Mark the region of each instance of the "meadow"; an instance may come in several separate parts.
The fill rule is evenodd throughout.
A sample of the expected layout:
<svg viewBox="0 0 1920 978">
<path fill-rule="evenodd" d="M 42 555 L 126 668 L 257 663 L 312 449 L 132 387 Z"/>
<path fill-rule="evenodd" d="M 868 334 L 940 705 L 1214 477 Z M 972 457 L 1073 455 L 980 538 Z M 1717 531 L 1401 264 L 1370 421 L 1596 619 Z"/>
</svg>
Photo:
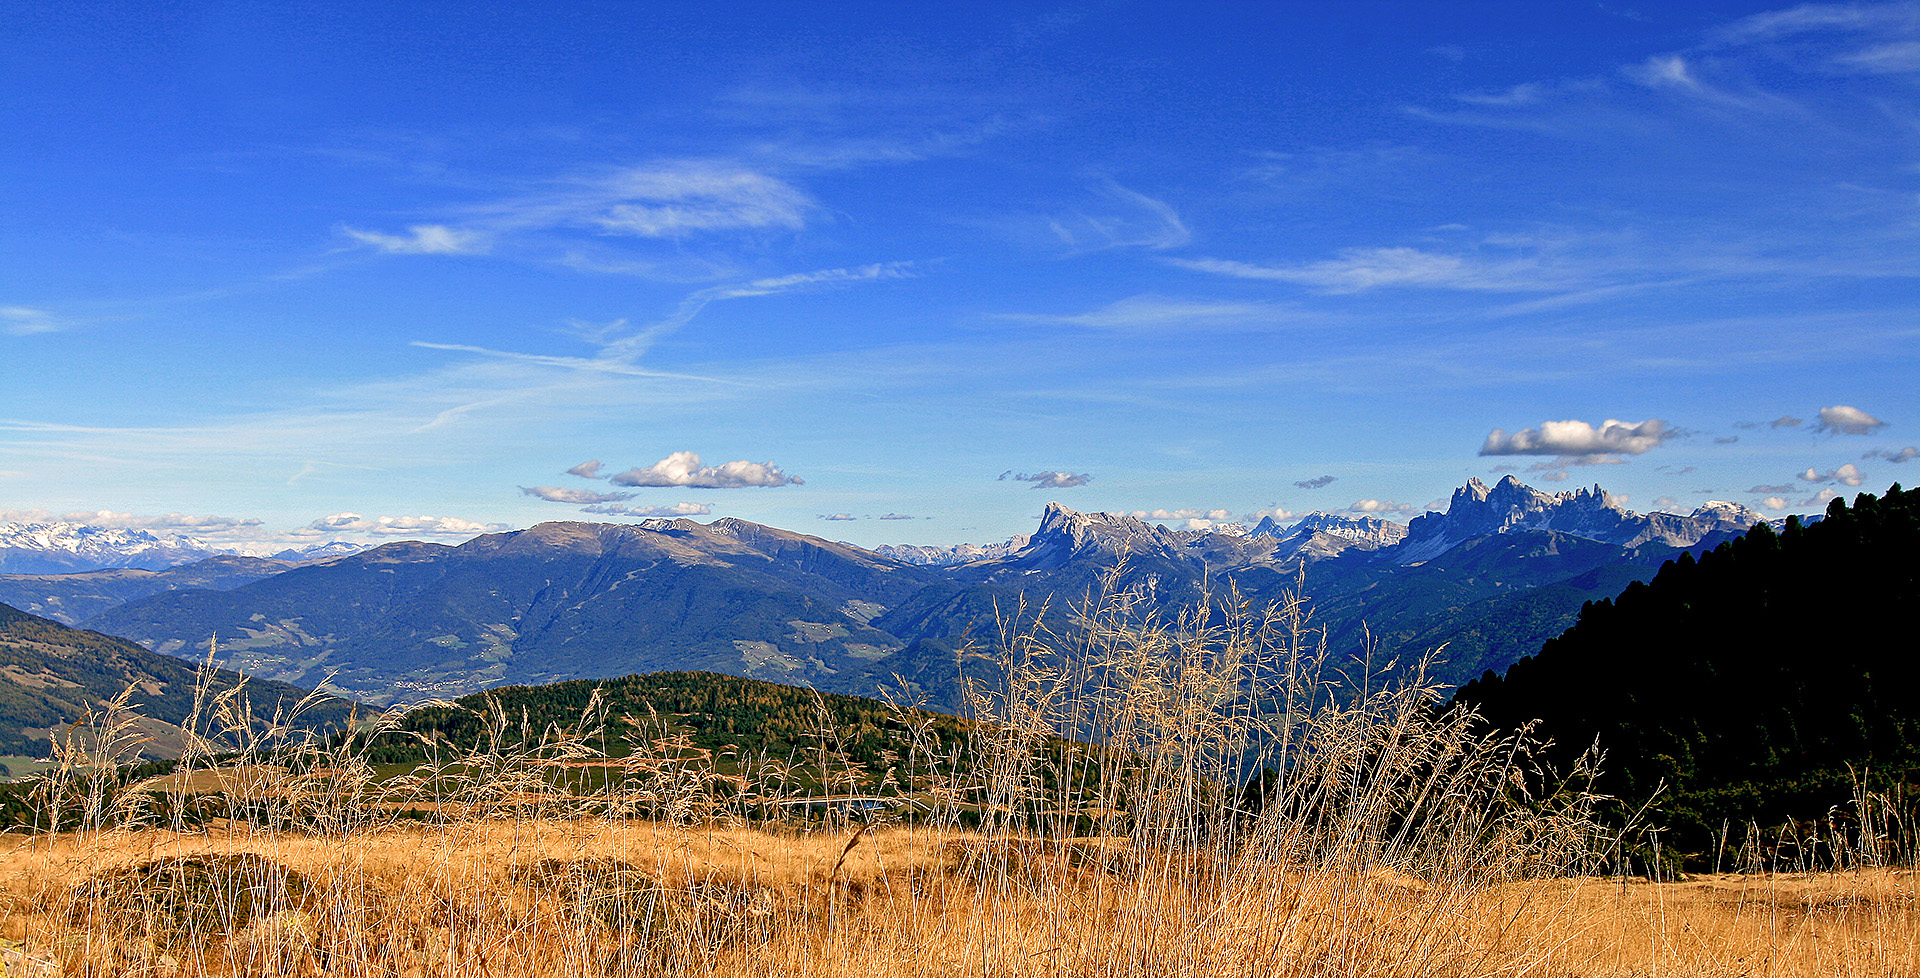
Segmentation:
<svg viewBox="0 0 1920 978">
<path fill-rule="evenodd" d="M 843 753 L 844 734 L 822 726 L 812 752 L 727 766 L 666 736 L 630 735 L 617 753 L 604 749 L 606 718 L 588 709 L 576 724 L 529 731 L 502 710 L 478 717 L 481 737 L 443 744 L 390 713 L 323 740 L 253 723 L 241 689 L 210 697 L 187 727 L 187 751 L 170 771 L 132 773 L 138 712 L 127 699 L 67 732 L 55 768 L 36 785 L 43 830 L 0 836 L 5 975 L 24 975 L 1088 975 L 1438 976 L 1905 975 L 1920 973 L 1915 873 L 1877 844 L 1871 825 L 1825 841 L 1819 866 L 1755 849 L 1743 872 L 1674 878 L 1643 840 L 1656 827 L 1588 789 L 1597 754 L 1570 771 L 1547 770 L 1527 732 L 1489 732 L 1468 713 L 1443 711 L 1419 667 L 1337 673 L 1299 601 L 1247 613 L 1231 600 L 1172 622 L 1136 614 L 1125 593 L 1088 603 L 1071 635 L 1025 630 L 1013 614 L 994 658 L 971 664 L 970 720 L 958 734 L 901 705 L 903 739 L 881 774 Z M 369 762 L 386 737 L 434 742 L 432 759 L 397 773 Z"/>
</svg>

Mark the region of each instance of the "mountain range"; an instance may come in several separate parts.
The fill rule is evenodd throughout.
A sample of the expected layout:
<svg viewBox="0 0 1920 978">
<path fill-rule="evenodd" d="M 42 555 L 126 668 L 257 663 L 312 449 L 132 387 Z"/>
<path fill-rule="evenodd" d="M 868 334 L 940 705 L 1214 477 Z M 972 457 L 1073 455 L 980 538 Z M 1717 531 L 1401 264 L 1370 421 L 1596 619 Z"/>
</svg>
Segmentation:
<svg viewBox="0 0 1920 978">
<path fill-rule="evenodd" d="M 126 568 L 157 571 L 204 559 L 238 554 L 233 550 L 195 537 L 133 528 L 105 526 L 65 520 L 42 522 L 0 522 L 0 574 L 48 575 Z M 365 549 L 362 545 L 333 541 L 277 552 L 272 559 L 291 562 L 325 559 Z"/>
<path fill-rule="evenodd" d="M 1257 605 L 1303 587 L 1336 653 L 1403 659 L 1446 644 L 1444 681 L 1457 683 L 1531 653 L 1573 621 L 1584 601 L 1611 596 L 1684 550 L 1700 550 L 1744 532 L 1759 516 L 1733 504 L 1711 504 L 1685 516 L 1631 513 L 1600 489 L 1544 494 L 1509 477 L 1491 488 L 1475 479 L 1454 493 L 1448 509 L 1401 524 L 1366 516 L 1316 513 L 1287 528 L 1266 520 L 1249 531 L 1177 530 L 1122 514 L 1081 513 L 1052 503 L 1025 542 L 985 548 L 864 548 L 738 520 L 649 520 L 633 524 L 547 523 L 454 546 L 405 542 L 299 566 L 193 564 L 147 576 L 0 577 L 0 599 L 60 612 L 91 628 L 132 639 L 160 652 L 189 654 L 217 635 L 229 668 L 298 685 L 322 684 L 376 704 L 455 696 L 498 685 L 599 678 L 666 670 L 703 670 L 867 695 L 903 683 L 937 706 L 956 706 L 963 649 L 991 646 L 1006 615 L 1023 606 L 1055 628 L 1071 627 L 1070 609 L 1120 566 L 1120 584 L 1145 595 L 1143 609 L 1170 612 L 1235 591 Z"/>
</svg>

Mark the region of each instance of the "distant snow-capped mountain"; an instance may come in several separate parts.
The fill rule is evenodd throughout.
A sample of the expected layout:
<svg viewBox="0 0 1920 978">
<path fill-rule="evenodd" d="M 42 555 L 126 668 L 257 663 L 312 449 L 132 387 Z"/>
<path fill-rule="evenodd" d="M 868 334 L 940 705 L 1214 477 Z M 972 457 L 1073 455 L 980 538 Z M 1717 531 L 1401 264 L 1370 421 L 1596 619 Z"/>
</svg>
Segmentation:
<svg viewBox="0 0 1920 978">
<path fill-rule="evenodd" d="M 0 522 L 0 573 L 21 574 L 60 574 L 108 568 L 134 568 L 158 570 L 225 552 L 200 539 L 172 534 L 156 534 L 147 530 L 107 527 L 64 521 L 42 523 Z"/>
<path fill-rule="evenodd" d="M 950 566 L 980 560 L 1000 558 L 1026 547 L 1031 539 L 1030 534 L 1018 534 L 1003 542 L 981 545 L 964 543 L 948 547 L 912 545 L 882 545 L 874 548 L 873 552 L 897 561 L 922 566 Z"/>
<path fill-rule="evenodd" d="M 1687 515 L 1656 512 L 1642 515 L 1623 508 L 1601 487 L 1550 494 L 1533 489 L 1509 475 L 1490 488 L 1476 478 L 1454 492 L 1446 513 L 1429 513 L 1411 520 L 1405 539 L 1392 555 L 1398 564 L 1411 564 L 1431 559 L 1474 537 L 1517 531 L 1551 531 L 1626 547 L 1652 542 L 1685 548 L 1716 532 L 1741 533 L 1764 517 L 1737 502 L 1711 501 Z"/>
<path fill-rule="evenodd" d="M 1249 536 L 1270 538 L 1276 542 L 1266 559 L 1279 562 L 1329 557 L 1348 550 L 1378 550 L 1396 545 L 1406 538 L 1406 525 L 1376 517 L 1316 512 L 1309 514 L 1291 526 L 1283 527 L 1269 517 L 1264 518 Z"/>
<path fill-rule="evenodd" d="M 307 562 L 331 559 L 355 554 L 367 549 L 371 549 L 371 545 L 336 541 L 310 545 L 305 547 L 285 549 L 271 555 L 272 559 L 299 562 Z"/>
</svg>

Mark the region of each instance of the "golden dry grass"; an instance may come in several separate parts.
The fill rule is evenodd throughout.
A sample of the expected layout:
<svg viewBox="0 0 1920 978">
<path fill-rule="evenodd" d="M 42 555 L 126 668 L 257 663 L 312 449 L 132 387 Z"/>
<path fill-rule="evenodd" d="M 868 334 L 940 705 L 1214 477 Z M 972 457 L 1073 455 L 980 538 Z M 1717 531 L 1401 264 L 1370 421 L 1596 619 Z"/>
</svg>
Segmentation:
<svg viewBox="0 0 1920 978">
<path fill-rule="evenodd" d="M 524 820 L 385 829 L 344 838 L 217 830 L 187 835 L 163 830 L 13 837 L 0 858 L 5 937 L 65 975 L 442 975 L 719 974 L 749 978 L 887 975 L 1611 976 L 1920 975 L 1920 924 L 1913 872 L 1889 870 L 1790 876 L 1721 876 L 1668 884 L 1580 877 L 1461 887 L 1388 870 L 1348 873 L 1252 868 L 1233 870 L 1136 858 L 1117 840 L 988 839 L 977 834 L 899 828 L 860 832 L 813 833 L 607 821 Z M 184 856 L 256 854 L 300 880 L 239 921 L 212 914 L 186 922 L 88 886 L 118 870 Z"/>
</svg>

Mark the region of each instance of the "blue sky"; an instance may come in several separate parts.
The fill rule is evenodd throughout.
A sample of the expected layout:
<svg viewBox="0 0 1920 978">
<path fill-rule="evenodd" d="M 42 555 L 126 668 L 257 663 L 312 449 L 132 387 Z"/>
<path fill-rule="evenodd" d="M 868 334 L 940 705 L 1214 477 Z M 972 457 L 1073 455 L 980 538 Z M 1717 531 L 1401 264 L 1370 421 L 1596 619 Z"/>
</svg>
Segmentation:
<svg viewBox="0 0 1920 978">
<path fill-rule="evenodd" d="M 861 543 L 994 541 L 1031 528 L 1044 501 L 1185 520 L 1356 509 L 1406 517 L 1468 479 L 1509 473 L 1546 490 L 1599 482 L 1642 511 L 1733 499 L 1774 514 L 1822 509 L 1822 496 L 1914 481 L 1920 430 L 1920 5 L 1598 4 L 195 4 L 6 4 L 0 29 L 0 457 L 0 519 L 78 513 L 255 547 L 333 539 L 459 539 L 486 527 L 672 512 L 739 517 Z"/>
</svg>

